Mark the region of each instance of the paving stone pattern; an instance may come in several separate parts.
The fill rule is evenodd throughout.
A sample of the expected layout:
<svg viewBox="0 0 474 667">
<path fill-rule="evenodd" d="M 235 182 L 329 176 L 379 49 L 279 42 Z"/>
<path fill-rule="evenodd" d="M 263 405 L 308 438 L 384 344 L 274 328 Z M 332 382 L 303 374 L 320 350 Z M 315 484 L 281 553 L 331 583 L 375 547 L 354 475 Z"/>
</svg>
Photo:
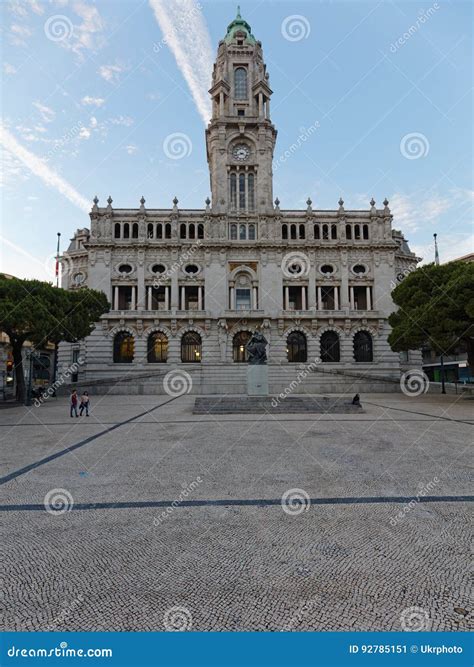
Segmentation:
<svg viewBox="0 0 474 667">
<path fill-rule="evenodd" d="M 256 415 L 193 415 L 194 397 L 183 396 L 74 450 L 0 485 L 0 505 L 39 503 L 50 497 L 47 511 L 0 511 L 3 532 L 0 555 L 5 577 L 0 600 L 2 630 L 163 630 L 181 627 L 191 630 L 400 630 L 412 607 L 426 612 L 426 630 L 465 630 L 473 627 L 469 594 L 469 502 L 416 502 L 420 490 L 433 497 L 470 495 L 472 467 L 466 464 L 474 423 L 472 404 L 455 396 L 425 396 L 415 399 L 386 394 L 361 397 L 365 414 L 281 414 L 272 410 Z M 70 420 L 65 399 L 49 402 L 40 408 L 0 410 L 2 476 L 62 450 L 161 403 L 169 397 L 144 396 L 92 397 L 91 417 Z M 181 500 L 209 500 L 279 498 L 285 495 L 302 501 L 284 506 L 180 506 Z M 66 511 L 70 503 L 176 500 L 172 507 Z M 393 503 L 308 505 L 304 498 L 361 497 L 368 496 L 413 496 L 411 506 Z"/>
</svg>

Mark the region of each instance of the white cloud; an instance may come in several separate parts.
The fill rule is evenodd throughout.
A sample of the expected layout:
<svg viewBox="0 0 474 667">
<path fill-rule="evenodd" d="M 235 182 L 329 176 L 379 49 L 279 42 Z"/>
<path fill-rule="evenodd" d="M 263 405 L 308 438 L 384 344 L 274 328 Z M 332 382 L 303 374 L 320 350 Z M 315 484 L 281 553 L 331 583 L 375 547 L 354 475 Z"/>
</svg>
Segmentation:
<svg viewBox="0 0 474 667">
<path fill-rule="evenodd" d="M 42 117 L 43 121 L 48 122 L 52 122 L 54 119 L 56 114 L 55 111 L 43 104 L 37 101 L 38 102 L 33 102 L 33 106 L 38 110 Z"/>
<path fill-rule="evenodd" d="M 132 144 L 125 146 L 125 149 L 129 155 L 135 154 L 138 150 L 138 148 L 136 145 Z"/>
<path fill-rule="evenodd" d="M 12 134 L 5 128 L 0 125 L 0 144 L 19 161 L 25 165 L 28 169 L 45 183 L 49 187 L 55 190 L 64 196 L 73 204 L 85 212 L 90 212 L 90 204 L 88 200 L 77 192 L 74 187 L 63 178 L 53 171 L 44 161 L 22 146 L 18 142 Z"/>
<path fill-rule="evenodd" d="M 211 117 L 211 104 L 208 93 L 211 83 L 211 76 L 214 58 L 209 33 L 199 5 L 191 0 L 182 0 L 172 3 L 167 0 L 148 0 L 163 34 L 163 39 L 170 48 L 190 90 L 197 109 L 206 125 Z"/>
<path fill-rule="evenodd" d="M 126 69 L 123 65 L 117 64 L 112 65 L 104 65 L 100 66 L 98 72 L 101 77 L 110 83 L 118 83 L 120 76 Z"/>
<path fill-rule="evenodd" d="M 82 127 L 79 133 L 79 138 L 84 139 L 89 139 L 91 135 L 91 131 L 87 128 L 86 127 Z"/>
<path fill-rule="evenodd" d="M 435 224 L 443 214 L 452 207 L 452 199 L 434 194 L 429 194 L 415 193 L 410 195 L 406 195 L 399 193 L 394 193 L 390 199 L 390 205 L 391 211 L 394 216 L 394 226 L 403 230 L 416 231 L 420 229 L 427 224 Z"/>
<path fill-rule="evenodd" d="M 97 127 L 98 123 L 96 117 L 92 116 L 90 119 L 90 127 L 94 129 Z"/>
<path fill-rule="evenodd" d="M 88 96 L 84 96 L 81 101 L 82 104 L 86 106 L 95 106 L 100 108 L 101 107 L 105 104 L 105 99 L 97 97 Z"/>
<path fill-rule="evenodd" d="M 109 122 L 114 125 L 119 125 L 127 127 L 131 126 L 134 122 L 133 118 L 126 116 L 120 115 L 120 116 L 112 118 L 109 119 Z"/>
<path fill-rule="evenodd" d="M 5 74 L 8 75 L 13 75 L 17 73 L 17 69 L 14 66 L 7 62 L 4 62 L 3 69 Z"/>
<path fill-rule="evenodd" d="M 32 34 L 31 29 L 25 25 L 15 23 L 10 26 L 10 30 L 9 37 L 11 43 L 16 46 L 27 46 L 27 40 Z"/>
</svg>

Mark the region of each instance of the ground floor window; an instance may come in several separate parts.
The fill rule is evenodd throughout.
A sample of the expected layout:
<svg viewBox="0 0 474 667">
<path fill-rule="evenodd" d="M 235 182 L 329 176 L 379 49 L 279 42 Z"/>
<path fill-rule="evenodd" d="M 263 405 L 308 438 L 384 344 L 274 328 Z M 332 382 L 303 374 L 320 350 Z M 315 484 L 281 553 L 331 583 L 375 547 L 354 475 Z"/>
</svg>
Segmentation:
<svg viewBox="0 0 474 667">
<path fill-rule="evenodd" d="M 186 332 L 181 339 L 181 361 L 187 363 L 197 363 L 201 362 L 202 352 L 202 347 L 201 336 L 196 332 Z"/>
<path fill-rule="evenodd" d="M 337 333 L 333 331 L 327 331 L 322 334 L 320 341 L 320 358 L 322 363 L 340 362 L 340 346 L 339 337 Z"/>
<path fill-rule="evenodd" d="M 148 337 L 147 348 L 147 357 L 148 363 L 166 363 L 168 352 L 168 337 L 162 332 L 157 332 L 152 334 Z"/>
<path fill-rule="evenodd" d="M 373 349 L 372 336 L 368 332 L 364 331 L 360 331 L 355 334 L 354 339 L 354 360 L 357 362 L 373 362 Z"/>
<path fill-rule="evenodd" d="M 234 336 L 233 341 L 233 362 L 248 362 L 248 355 L 247 351 L 246 346 L 249 341 L 251 337 L 251 333 L 247 331 L 241 331 Z"/>
<path fill-rule="evenodd" d="M 132 335 L 126 332 L 120 332 L 114 337 L 113 358 L 114 363 L 132 363 L 134 358 L 134 339 Z"/>
<path fill-rule="evenodd" d="M 287 339 L 287 354 L 288 362 L 307 362 L 307 343 L 306 336 L 301 332 L 295 331 L 290 333 Z"/>
</svg>

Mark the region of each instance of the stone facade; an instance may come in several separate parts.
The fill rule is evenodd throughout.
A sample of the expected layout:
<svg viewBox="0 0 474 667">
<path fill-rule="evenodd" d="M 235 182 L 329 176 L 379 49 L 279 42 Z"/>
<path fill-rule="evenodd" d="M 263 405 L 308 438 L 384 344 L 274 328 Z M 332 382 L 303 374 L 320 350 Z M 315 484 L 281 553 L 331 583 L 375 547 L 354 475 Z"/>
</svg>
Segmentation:
<svg viewBox="0 0 474 667">
<path fill-rule="evenodd" d="M 391 390 L 403 366 L 399 355 L 392 352 L 386 339 L 390 330 L 387 319 L 394 307 L 390 294 L 398 279 L 416 266 L 417 258 L 410 250 L 401 232 L 392 229 L 392 216 L 387 199 L 379 209 L 372 200 L 367 210 L 346 210 L 341 198 L 337 210 L 314 210 L 310 198 L 305 210 L 284 210 L 272 193 L 272 164 L 277 133 L 270 116 L 271 90 L 260 43 L 253 36 L 249 25 L 239 16 L 229 25 L 227 35 L 219 44 L 210 92 L 212 99 L 212 118 L 206 131 L 206 138 L 212 200 L 207 199 L 205 209 L 181 209 L 175 197 L 172 209 L 148 208 L 143 197 L 138 209 L 114 208 L 111 196 L 103 208 L 96 197 L 90 215 L 90 229 L 78 229 L 63 260 L 63 288 L 79 289 L 83 284 L 106 293 L 112 310 L 102 317 L 91 336 L 76 345 L 60 345 L 59 370 L 70 365 L 79 355 L 84 361 L 78 381 L 108 380 L 117 392 L 163 392 L 162 377 L 175 366 L 191 374 L 194 392 L 243 392 L 245 386 L 245 336 L 260 328 L 269 342 L 268 356 L 270 392 L 280 392 L 297 377 L 303 366 L 315 362 L 297 391 L 340 391 L 349 385 L 360 390 Z M 408 359 L 411 368 L 420 357 Z"/>
</svg>

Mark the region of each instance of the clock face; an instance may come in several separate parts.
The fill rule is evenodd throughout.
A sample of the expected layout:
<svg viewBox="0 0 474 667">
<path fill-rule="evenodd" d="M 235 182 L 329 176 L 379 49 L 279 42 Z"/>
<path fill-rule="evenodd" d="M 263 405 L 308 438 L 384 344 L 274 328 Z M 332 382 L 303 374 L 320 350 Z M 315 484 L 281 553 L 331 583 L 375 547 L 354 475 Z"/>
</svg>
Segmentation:
<svg viewBox="0 0 474 667">
<path fill-rule="evenodd" d="M 244 144 L 240 144 L 235 146 L 232 152 L 234 159 L 239 161 L 243 161 L 247 160 L 250 154 L 250 150 L 248 146 Z"/>
</svg>

